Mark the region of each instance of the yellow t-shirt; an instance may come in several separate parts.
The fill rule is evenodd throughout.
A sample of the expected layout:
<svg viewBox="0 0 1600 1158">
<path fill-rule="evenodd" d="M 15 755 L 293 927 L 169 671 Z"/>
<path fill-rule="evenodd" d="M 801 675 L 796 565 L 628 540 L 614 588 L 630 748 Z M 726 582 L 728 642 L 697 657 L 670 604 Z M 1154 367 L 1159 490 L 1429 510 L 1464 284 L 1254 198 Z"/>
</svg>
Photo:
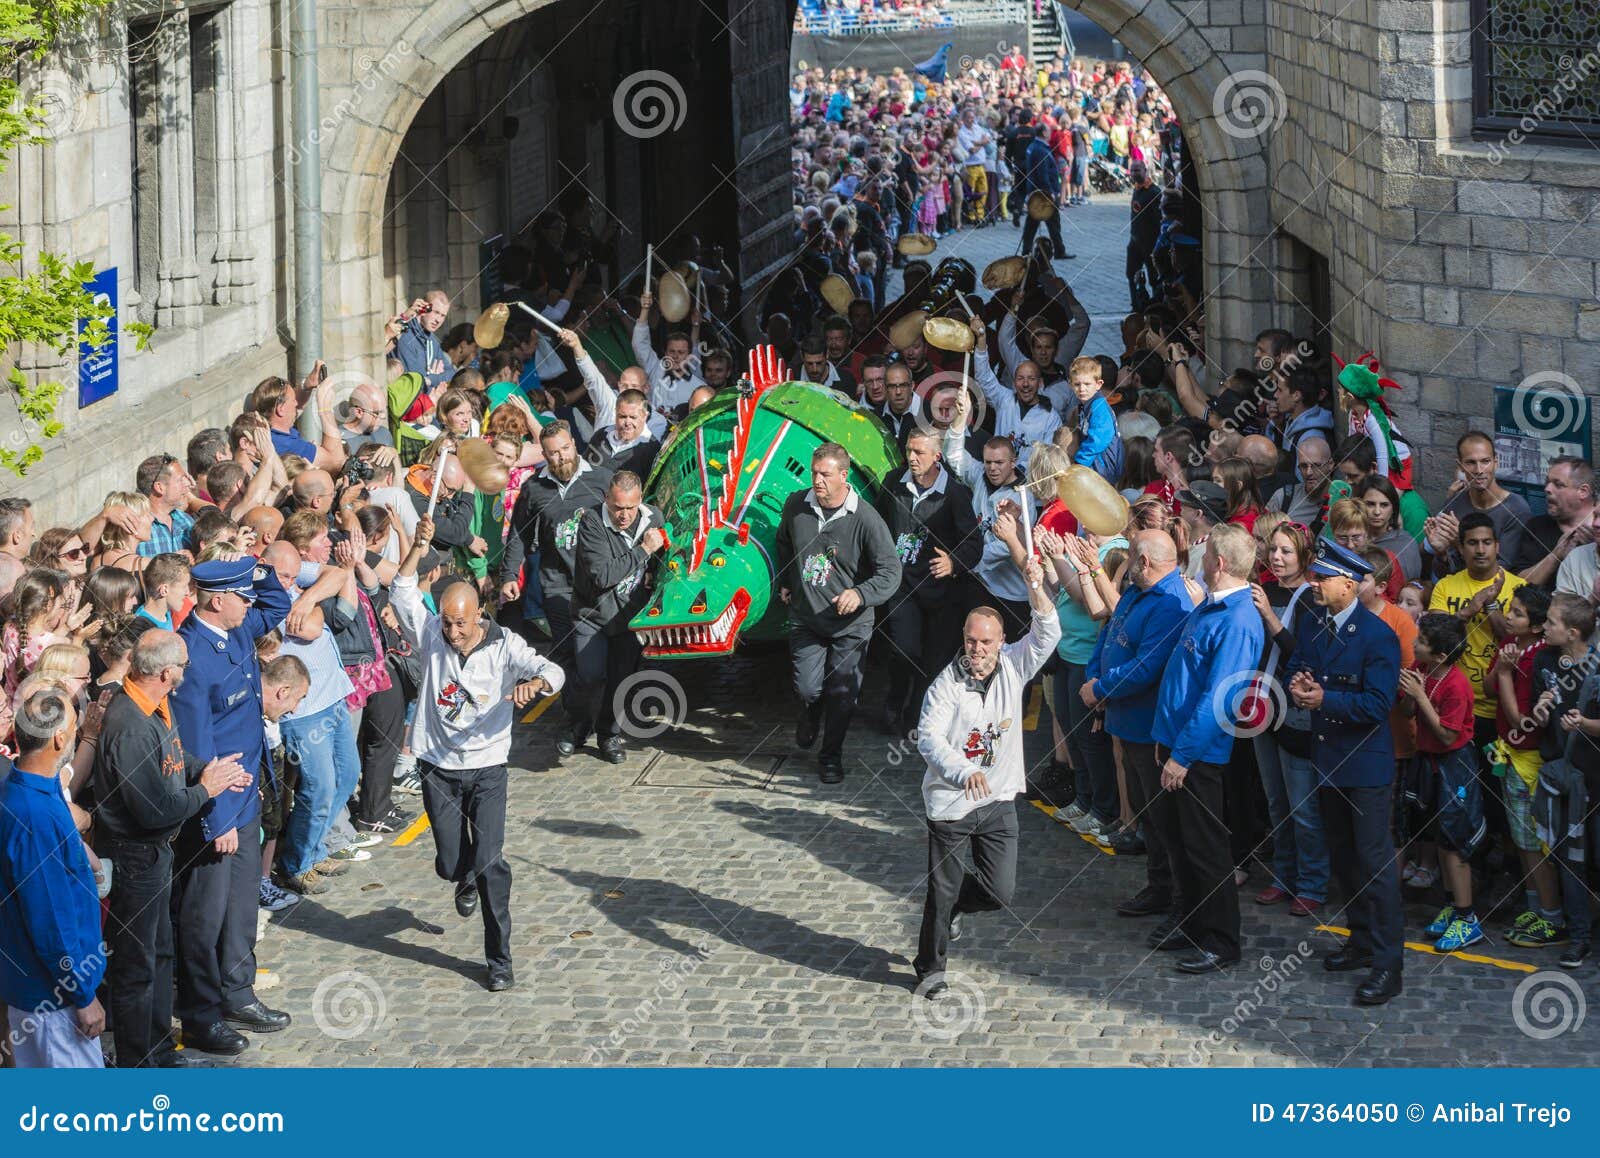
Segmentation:
<svg viewBox="0 0 1600 1158">
<path fill-rule="evenodd" d="M 1525 585 L 1525 580 L 1506 571 L 1499 596 L 1468 622 L 1465 650 L 1458 663 L 1468 677 L 1474 692 L 1474 714 L 1476 718 L 1493 719 L 1496 714 L 1496 701 L 1485 694 L 1484 680 L 1493 664 L 1499 644 L 1490 626 L 1489 611 L 1504 608 L 1516 590 Z M 1430 599 L 1429 610 L 1456 613 L 1478 593 L 1493 582 L 1493 578 L 1481 581 L 1472 579 L 1465 569 L 1437 580 Z"/>
</svg>

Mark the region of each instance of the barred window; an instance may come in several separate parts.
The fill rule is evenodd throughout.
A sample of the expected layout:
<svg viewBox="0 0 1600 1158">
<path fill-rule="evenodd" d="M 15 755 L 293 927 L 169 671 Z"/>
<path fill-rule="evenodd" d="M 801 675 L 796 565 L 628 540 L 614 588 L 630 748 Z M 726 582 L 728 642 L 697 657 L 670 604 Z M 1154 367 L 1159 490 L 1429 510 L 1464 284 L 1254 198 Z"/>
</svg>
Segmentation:
<svg viewBox="0 0 1600 1158">
<path fill-rule="evenodd" d="M 1600 144 L 1600 7 L 1588 0 L 1473 0 L 1473 57 L 1475 126 L 1480 136 L 1506 137 L 1516 144 L 1523 140 Z"/>
</svg>

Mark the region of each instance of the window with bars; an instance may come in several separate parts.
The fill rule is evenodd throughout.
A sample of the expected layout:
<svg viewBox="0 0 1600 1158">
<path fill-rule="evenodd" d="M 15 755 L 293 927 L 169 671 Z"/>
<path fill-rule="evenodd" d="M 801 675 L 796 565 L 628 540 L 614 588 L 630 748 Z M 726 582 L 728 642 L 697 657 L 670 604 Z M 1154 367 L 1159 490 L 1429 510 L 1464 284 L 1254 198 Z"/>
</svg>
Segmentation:
<svg viewBox="0 0 1600 1158">
<path fill-rule="evenodd" d="M 1480 136 L 1559 143 L 1600 145 L 1600 7 L 1591 0 L 1473 0 L 1474 127 Z"/>
</svg>

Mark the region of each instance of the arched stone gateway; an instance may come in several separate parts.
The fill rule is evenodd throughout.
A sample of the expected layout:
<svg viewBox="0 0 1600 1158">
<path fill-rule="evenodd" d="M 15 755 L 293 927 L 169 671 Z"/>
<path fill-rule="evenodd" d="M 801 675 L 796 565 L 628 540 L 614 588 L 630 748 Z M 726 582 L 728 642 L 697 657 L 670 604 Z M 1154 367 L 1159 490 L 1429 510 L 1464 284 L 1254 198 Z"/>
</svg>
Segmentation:
<svg viewBox="0 0 1600 1158">
<path fill-rule="evenodd" d="M 1210 340 L 1219 364 L 1241 364 L 1249 338 L 1269 314 L 1272 295 L 1267 251 L 1270 235 L 1265 140 L 1282 108 L 1271 93 L 1236 92 L 1240 78 L 1263 77 L 1259 27 L 1204 28 L 1195 18 L 1207 5 L 1189 5 L 1189 16 L 1168 0 L 1076 0 L 1073 6 L 1108 30 L 1147 64 L 1172 97 L 1197 165 L 1205 210 L 1205 260 Z M 501 0 L 463 5 L 456 0 L 435 0 L 417 19 L 399 26 L 390 44 L 324 50 L 323 70 L 345 73 L 354 83 L 335 100 L 324 97 L 324 167 L 325 251 L 329 264 L 325 343 L 331 360 L 346 364 L 376 359 L 373 341 L 392 302 L 383 277 L 384 211 L 390 175 L 407 129 L 430 93 L 479 45 L 513 22 L 565 0 Z M 1219 116 L 1217 94 L 1230 94 L 1266 112 L 1263 124 Z M 758 0 L 752 8 L 772 7 L 788 33 L 783 0 Z M 1219 14 L 1238 21 L 1241 0 L 1232 0 L 1231 11 Z M 591 42 L 576 38 L 575 51 L 592 51 Z M 780 73 L 769 80 L 781 90 L 787 78 Z M 786 217 L 787 206 L 774 203 L 776 213 Z"/>
</svg>

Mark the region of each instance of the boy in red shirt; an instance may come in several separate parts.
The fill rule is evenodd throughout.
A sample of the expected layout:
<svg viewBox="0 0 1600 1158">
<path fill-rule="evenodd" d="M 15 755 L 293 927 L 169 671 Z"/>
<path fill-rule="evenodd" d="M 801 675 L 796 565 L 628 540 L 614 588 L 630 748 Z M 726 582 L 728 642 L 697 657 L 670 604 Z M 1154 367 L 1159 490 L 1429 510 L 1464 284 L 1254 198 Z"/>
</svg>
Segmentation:
<svg viewBox="0 0 1600 1158">
<path fill-rule="evenodd" d="M 1417 753 L 1408 776 L 1407 800 L 1429 817 L 1439 849 L 1441 867 L 1454 903 L 1445 906 L 1424 932 L 1438 939 L 1435 948 L 1441 952 L 1454 952 L 1485 939 L 1473 906 L 1470 858 L 1486 835 L 1472 742 L 1474 733 L 1474 697 L 1469 679 L 1455 664 L 1466 645 L 1465 628 L 1453 614 L 1431 613 L 1422 617 L 1414 647 L 1415 663 L 1400 673 L 1401 705 L 1417 719 Z"/>
</svg>

